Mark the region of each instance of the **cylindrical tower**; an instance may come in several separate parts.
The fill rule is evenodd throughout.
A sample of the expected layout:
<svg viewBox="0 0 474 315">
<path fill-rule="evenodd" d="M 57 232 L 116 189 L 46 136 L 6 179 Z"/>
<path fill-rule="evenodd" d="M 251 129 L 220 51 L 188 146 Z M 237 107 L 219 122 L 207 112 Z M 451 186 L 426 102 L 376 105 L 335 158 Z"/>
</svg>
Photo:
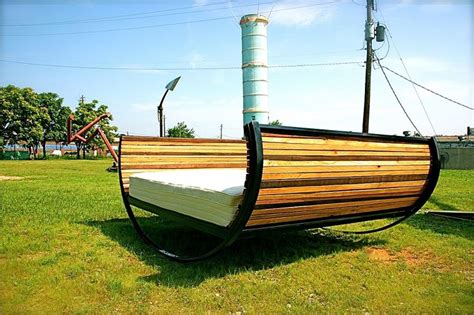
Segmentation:
<svg viewBox="0 0 474 315">
<path fill-rule="evenodd" d="M 263 124 L 268 124 L 269 120 L 268 95 L 267 33 L 268 18 L 262 15 L 250 14 L 242 17 L 240 21 L 240 25 L 242 29 L 242 65 L 243 87 L 243 122 L 245 124 L 253 120 Z"/>
</svg>

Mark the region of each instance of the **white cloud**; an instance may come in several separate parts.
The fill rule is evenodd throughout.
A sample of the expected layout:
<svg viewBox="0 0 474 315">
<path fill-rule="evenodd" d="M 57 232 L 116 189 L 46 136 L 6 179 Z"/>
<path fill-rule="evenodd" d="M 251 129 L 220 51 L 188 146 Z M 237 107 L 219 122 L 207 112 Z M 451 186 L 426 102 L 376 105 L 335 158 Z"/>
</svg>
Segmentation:
<svg viewBox="0 0 474 315">
<path fill-rule="evenodd" d="M 194 0 L 193 5 L 196 6 L 201 6 L 205 5 L 209 3 L 209 0 Z"/>
<path fill-rule="evenodd" d="M 287 0 L 276 4 L 270 17 L 270 22 L 273 23 L 285 26 L 308 26 L 317 23 L 325 22 L 329 20 L 334 16 L 335 10 L 335 6 L 308 6 L 315 3 L 304 0 L 289 1 Z"/>
</svg>

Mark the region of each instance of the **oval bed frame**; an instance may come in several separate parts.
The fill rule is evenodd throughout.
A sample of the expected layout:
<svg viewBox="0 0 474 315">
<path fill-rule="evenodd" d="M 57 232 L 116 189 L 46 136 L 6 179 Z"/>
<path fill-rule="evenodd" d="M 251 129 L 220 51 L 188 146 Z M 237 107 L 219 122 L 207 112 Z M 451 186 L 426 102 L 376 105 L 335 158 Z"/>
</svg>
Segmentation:
<svg viewBox="0 0 474 315">
<path fill-rule="evenodd" d="M 121 135 L 119 150 L 119 173 L 122 196 L 127 212 L 134 227 L 142 238 L 165 256 L 181 261 L 190 261 L 206 258 L 232 243 L 239 237 L 249 236 L 260 231 L 313 228 L 386 218 L 401 218 L 388 226 L 395 225 L 418 211 L 432 194 L 438 180 L 440 169 L 439 154 L 435 139 L 418 138 L 264 125 L 252 122 L 244 126 L 245 140 L 189 139 L 131 136 Z M 242 200 L 232 221 L 226 228 L 176 212 L 161 208 L 130 196 L 128 192 L 129 178 L 134 173 L 156 171 L 167 169 L 193 169 L 198 168 L 246 168 L 247 172 Z M 132 210 L 132 205 L 216 236 L 222 239 L 216 247 L 198 256 L 184 256 L 171 253 L 149 238 L 141 228 Z"/>
</svg>

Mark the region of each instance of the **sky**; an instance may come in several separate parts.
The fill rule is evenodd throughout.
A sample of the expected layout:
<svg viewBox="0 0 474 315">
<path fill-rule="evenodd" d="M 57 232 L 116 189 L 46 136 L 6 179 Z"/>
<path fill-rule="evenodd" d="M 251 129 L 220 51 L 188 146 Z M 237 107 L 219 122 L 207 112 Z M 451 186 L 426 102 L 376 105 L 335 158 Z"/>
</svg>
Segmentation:
<svg viewBox="0 0 474 315">
<path fill-rule="evenodd" d="M 175 90 L 169 93 L 165 102 L 166 128 L 182 121 L 195 130 L 197 137 L 217 138 L 222 124 L 224 138 L 242 138 L 241 30 L 238 21 L 243 14 L 259 13 L 269 16 L 268 35 L 269 65 L 295 65 L 294 67 L 269 69 L 269 103 L 271 120 L 279 120 L 285 125 L 337 130 L 361 131 L 363 110 L 365 69 L 364 30 L 366 10 L 363 0 L 226 0 L 163 1 L 37 0 L 0 0 L 0 84 L 32 88 L 38 92 L 55 92 L 64 98 L 64 104 L 74 108 L 82 94 L 89 101 L 95 99 L 108 106 L 120 133 L 156 136 L 159 132 L 156 109 L 167 83 L 178 75 L 182 77 Z M 382 64 L 406 76 L 397 49 L 404 61 L 412 80 L 473 108 L 474 70 L 473 27 L 474 6 L 470 0 L 378 0 L 374 19 L 387 25 L 392 36 L 384 44 L 373 42 Z M 405 130 L 414 130 L 392 93 L 380 69 L 376 67 L 372 73 L 370 133 L 401 134 Z M 466 126 L 474 126 L 473 112 L 418 88 L 419 94 L 437 134 L 452 135 L 466 134 Z M 387 72 L 388 77 L 407 112 L 423 135 L 434 135 L 433 130 L 411 84 Z M 67 68 L 9 63 L 5 61 L 52 65 L 88 67 L 125 68 L 129 70 Z M 205 68 L 230 67 L 235 69 L 205 70 Z M 346 65 L 330 65 L 339 62 L 360 62 Z"/>
</svg>

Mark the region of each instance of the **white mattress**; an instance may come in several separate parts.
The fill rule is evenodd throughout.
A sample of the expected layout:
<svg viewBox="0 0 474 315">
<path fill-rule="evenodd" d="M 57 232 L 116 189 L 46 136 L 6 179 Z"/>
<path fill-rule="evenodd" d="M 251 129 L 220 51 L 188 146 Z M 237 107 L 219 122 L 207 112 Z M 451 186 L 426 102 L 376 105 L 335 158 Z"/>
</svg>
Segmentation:
<svg viewBox="0 0 474 315">
<path fill-rule="evenodd" d="M 166 170 L 155 172 L 147 172 L 134 174 L 130 178 L 129 195 L 135 198 L 168 210 L 174 211 L 222 226 L 228 226 L 233 219 L 243 194 L 246 173 L 245 169 L 181 169 L 177 170 Z"/>
</svg>

